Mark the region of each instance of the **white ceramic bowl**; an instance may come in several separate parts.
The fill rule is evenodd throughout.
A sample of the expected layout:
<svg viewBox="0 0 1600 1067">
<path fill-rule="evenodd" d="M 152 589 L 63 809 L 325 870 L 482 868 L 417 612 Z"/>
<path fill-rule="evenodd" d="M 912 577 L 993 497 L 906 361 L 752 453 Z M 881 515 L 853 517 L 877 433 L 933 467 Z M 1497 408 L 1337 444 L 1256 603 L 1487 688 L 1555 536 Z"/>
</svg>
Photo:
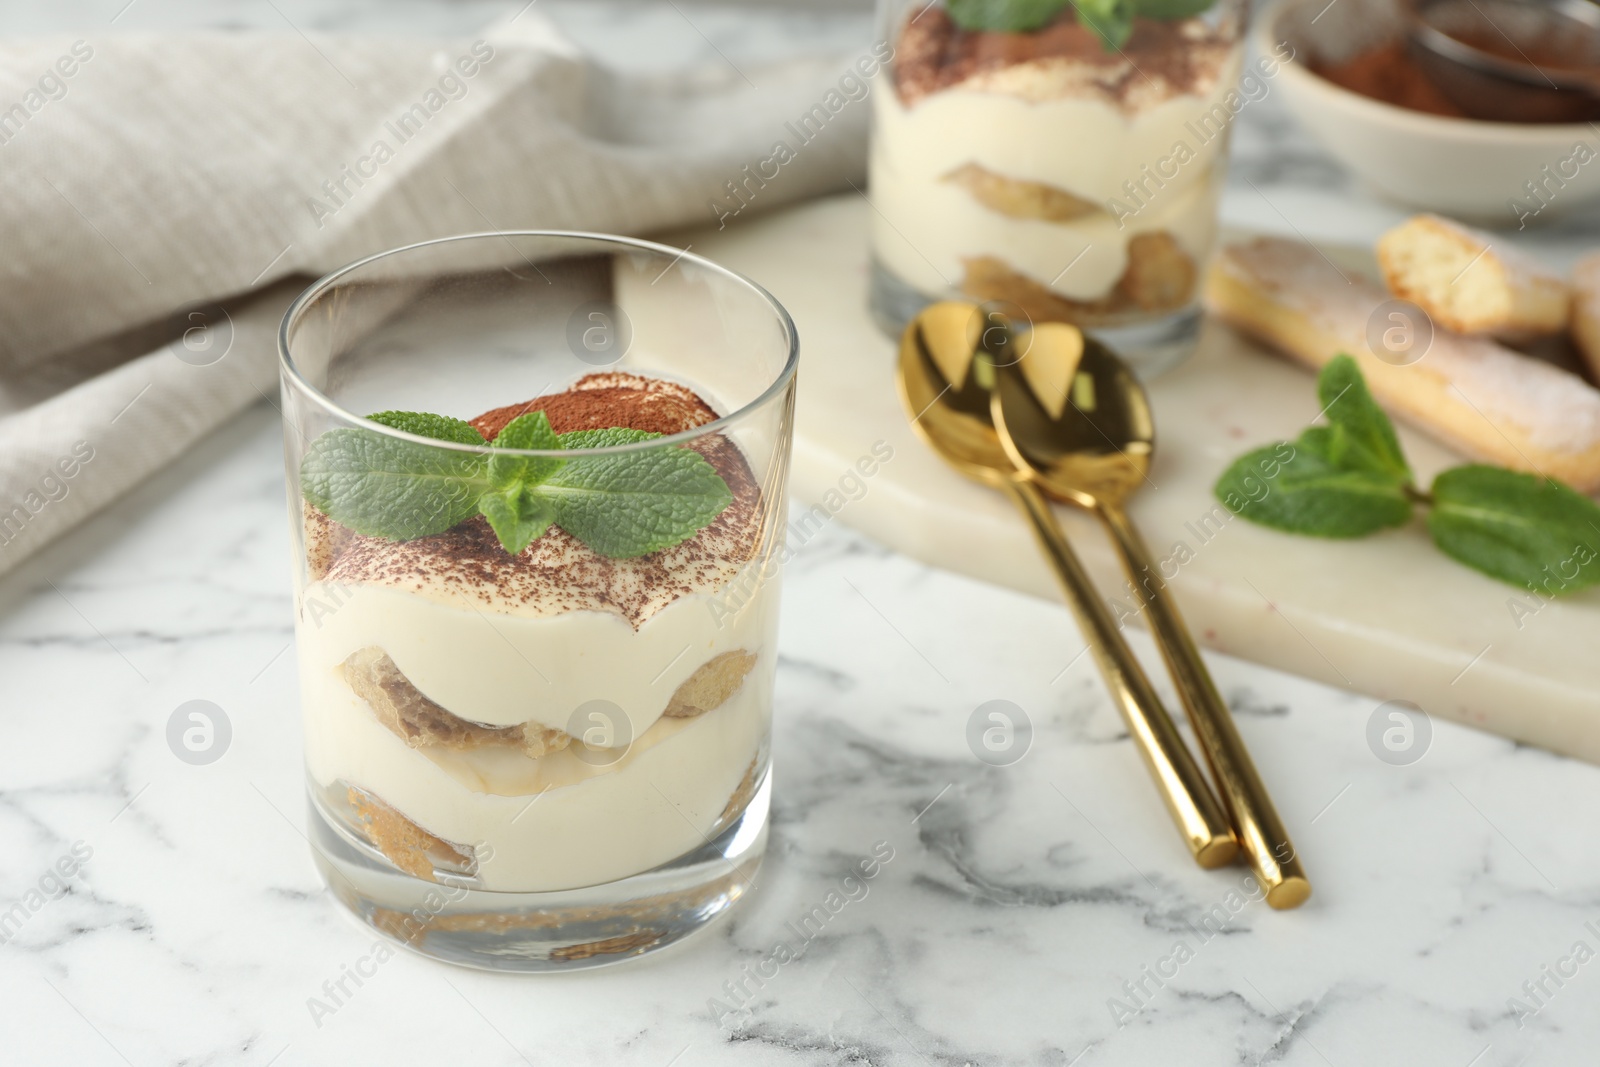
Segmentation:
<svg viewBox="0 0 1600 1067">
<path fill-rule="evenodd" d="M 1520 125 L 1438 117 L 1397 107 L 1342 89 L 1313 73 L 1306 64 L 1313 59 L 1336 62 L 1401 34 L 1403 25 L 1393 0 L 1288 0 L 1278 0 L 1261 13 L 1252 33 L 1263 56 L 1287 42 L 1295 56 L 1276 75 L 1290 109 L 1322 145 L 1377 193 L 1402 204 L 1494 226 L 1515 228 L 1538 223 L 1600 197 L 1600 135 L 1588 124 Z"/>
</svg>

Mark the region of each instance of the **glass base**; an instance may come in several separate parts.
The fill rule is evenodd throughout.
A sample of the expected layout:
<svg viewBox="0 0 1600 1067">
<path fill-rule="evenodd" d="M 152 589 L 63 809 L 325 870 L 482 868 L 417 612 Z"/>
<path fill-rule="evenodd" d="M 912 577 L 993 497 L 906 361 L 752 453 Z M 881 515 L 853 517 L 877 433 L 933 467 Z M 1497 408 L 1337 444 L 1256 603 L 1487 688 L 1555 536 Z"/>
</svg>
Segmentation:
<svg viewBox="0 0 1600 1067">
<path fill-rule="evenodd" d="M 1148 382 L 1180 365 L 1195 353 L 1200 336 L 1203 317 L 1201 308 L 1196 305 L 1165 315 L 1117 327 L 1097 327 L 1087 331 L 1121 357 L 1141 381 Z"/>
<path fill-rule="evenodd" d="M 1141 380 L 1149 381 L 1181 364 L 1195 351 L 1200 335 L 1202 312 L 1197 304 L 1178 311 L 1122 325 L 1085 328 L 1087 332 L 1108 346 L 1127 363 Z M 912 318 L 925 307 L 941 298 L 931 297 L 905 283 L 874 259 L 871 265 L 869 288 L 869 311 L 874 322 L 883 333 L 897 341 Z M 968 299 L 957 294 L 949 299 Z"/>
<path fill-rule="evenodd" d="M 703 847 L 650 871 L 610 883 L 556 892 L 501 892 L 425 880 L 399 872 L 374 846 L 348 830 L 339 818 L 325 809 L 314 788 L 309 794 L 311 842 L 314 860 L 331 891 L 357 918 L 392 941 L 432 959 L 501 973 L 569 971 L 602 966 L 658 951 L 707 926 L 753 887 L 766 844 L 771 782 L 769 772 L 740 816 Z"/>
</svg>

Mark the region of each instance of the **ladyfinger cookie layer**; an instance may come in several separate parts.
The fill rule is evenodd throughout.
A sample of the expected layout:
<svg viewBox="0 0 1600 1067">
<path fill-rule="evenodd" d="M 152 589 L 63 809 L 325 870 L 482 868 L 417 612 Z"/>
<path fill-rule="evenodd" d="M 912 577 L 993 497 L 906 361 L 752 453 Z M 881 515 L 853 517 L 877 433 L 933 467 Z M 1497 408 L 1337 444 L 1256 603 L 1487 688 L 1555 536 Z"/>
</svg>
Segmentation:
<svg viewBox="0 0 1600 1067">
<path fill-rule="evenodd" d="M 1586 492 L 1600 491 L 1600 393 L 1573 373 L 1478 337 L 1463 337 L 1437 329 L 1419 359 L 1383 359 L 1370 348 L 1369 335 L 1390 328 L 1387 321 L 1375 322 L 1390 294 L 1371 280 L 1340 269 L 1307 243 L 1275 238 L 1260 238 L 1224 248 L 1207 273 L 1204 301 L 1211 312 L 1237 328 L 1315 369 L 1342 352 L 1356 358 L 1378 403 L 1470 457 L 1554 477 Z"/>
</svg>

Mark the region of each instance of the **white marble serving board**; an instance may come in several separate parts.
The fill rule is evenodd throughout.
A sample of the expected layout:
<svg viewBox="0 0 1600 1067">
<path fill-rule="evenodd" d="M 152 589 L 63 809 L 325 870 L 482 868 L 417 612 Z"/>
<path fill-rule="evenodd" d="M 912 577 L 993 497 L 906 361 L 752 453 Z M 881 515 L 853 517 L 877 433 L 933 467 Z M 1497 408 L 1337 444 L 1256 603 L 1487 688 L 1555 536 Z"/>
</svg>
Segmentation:
<svg viewBox="0 0 1600 1067">
<path fill-rule="evenodd" d="M 1528 743 L 1600 763 L 1600 687 L 1591 656 L 1600 645 L 1600 589 L 1576 595 L 1527 613 L 1538 602 L 1452 562 L 1434 548 L 1421 521 L 1354 543 L 1296 538 L 1226 517 L 1209 490 L 1224 465 L 1250 446 L 1293 437 L 1319 414 L 1312 376 L 1215 323 L 1208 323 L 1200 350 L 1190 362 L 1151 385 L 1159 437 L 1150 487 L 1135 498 L 1131 510 L 1158 558 L 1181 561 L 1171 586 L 1199 640 L 1209 647 L 1373 696 L 1414 702 L 1432 715 L 1458 720 Z M 1057 589 L 1022 522 L 1001 496 L 954 474 L 915 437 L 893 388 L 894 345 L 870 323 L 865 306 L 869 204 L 852 194 L 794 208 L 726 229 L 689 232 L 673 240 L 755 278 L 787 306 L 799 327 L 802 355 L 792 489 L 802 505 L 820 504 L 835 517 L 918 559 L 1053 600 Z M 1135 605 L 1108 544 L 1090 517 L 1062 509 L 1068 532 L 1102 589 Z M 1407 454 L 1422 481 L 1462 459 L 1412 428 L 1399 430 Z M 894 455 L 868 478 L 850 475 L 878 441 L 887 443 Z M 1348 262 L 1370 257 L 1332 249 Z"/>
</svg>

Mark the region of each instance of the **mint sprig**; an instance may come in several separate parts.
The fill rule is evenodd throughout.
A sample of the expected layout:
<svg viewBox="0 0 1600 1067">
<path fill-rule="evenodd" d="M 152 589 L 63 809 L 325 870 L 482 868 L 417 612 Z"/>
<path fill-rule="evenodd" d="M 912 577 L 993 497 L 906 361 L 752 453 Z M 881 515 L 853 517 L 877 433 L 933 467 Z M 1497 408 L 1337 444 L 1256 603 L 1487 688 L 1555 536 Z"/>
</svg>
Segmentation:
<svg viewBox="0 0 1600 1067">
<path fill-rule="evenodd" d="M 1391 422 L 1372 397 L 1354 359 L 1340 354 L 1322 368 L 1317 391 L 1329 423 L 1308 428 L 1294 443 L 1282 442 L 1247 452 L 1225 470 L 1213 489 L 1219 500 L 1233 512 L 1253 522 L 1296 534 L 1333 538 L 1356 538 L 1408 522 L 1417 503 L 1429 506 L 1427 525 L 1436 545 L 1450 557 L 1497 580 L 1553 596 L 1600 584 L 1600 504 L 1553 479 L 1475 463 L 1441 472 L 1426 493 L 1417 488 Z"/>
<path fill-rule="evenodd" d="M 1077 19 L 1099 36 L 1106 51 L 1119 51 L 1131 37 L 1135 17 L 1169 21 L 1197 16 L 1213 6 L 1216 0 L 947 0 L 946 6 L 949 16 L 963 30 L 983 32 L 1032 32 L 1049 25 L 1068 6 L 1074 7 Z"/>
<path fill-rule="evenodd" d="M 436 448 L 359 428 L 338 428 L 320 435 L 310 446 L 300 468 L 304 499 L 356 533 L 400 541 L 441 533 L 480 513 L 508 553 L 517 554 L 556 524 L 601 554 L 614 558 L 630 558 L 677 545 L 710 524 L 732 501 L 731 491 L 712 465 L 692 448 L 672 447 L 607 456 L 533 457 L 510 454 L 506 450 L 568 451 L 647 441 L 662 435 L 620 427 L 556 435 L 543 411 L 517 417 L 488 443 L 470 424 L 444 416 L 412 412 L 384 412 L 370 417 L 382 425 L 438 440 L 485 447 L 473 452 Z"/>
<path fill-rule="evenodd" d="M 1068 4 L 1068 0 L 947 0 L 946 8 L 950 17 L 960 28 L 973 31 L 1030 32 L 1049 24 Z"/>
</svg>

